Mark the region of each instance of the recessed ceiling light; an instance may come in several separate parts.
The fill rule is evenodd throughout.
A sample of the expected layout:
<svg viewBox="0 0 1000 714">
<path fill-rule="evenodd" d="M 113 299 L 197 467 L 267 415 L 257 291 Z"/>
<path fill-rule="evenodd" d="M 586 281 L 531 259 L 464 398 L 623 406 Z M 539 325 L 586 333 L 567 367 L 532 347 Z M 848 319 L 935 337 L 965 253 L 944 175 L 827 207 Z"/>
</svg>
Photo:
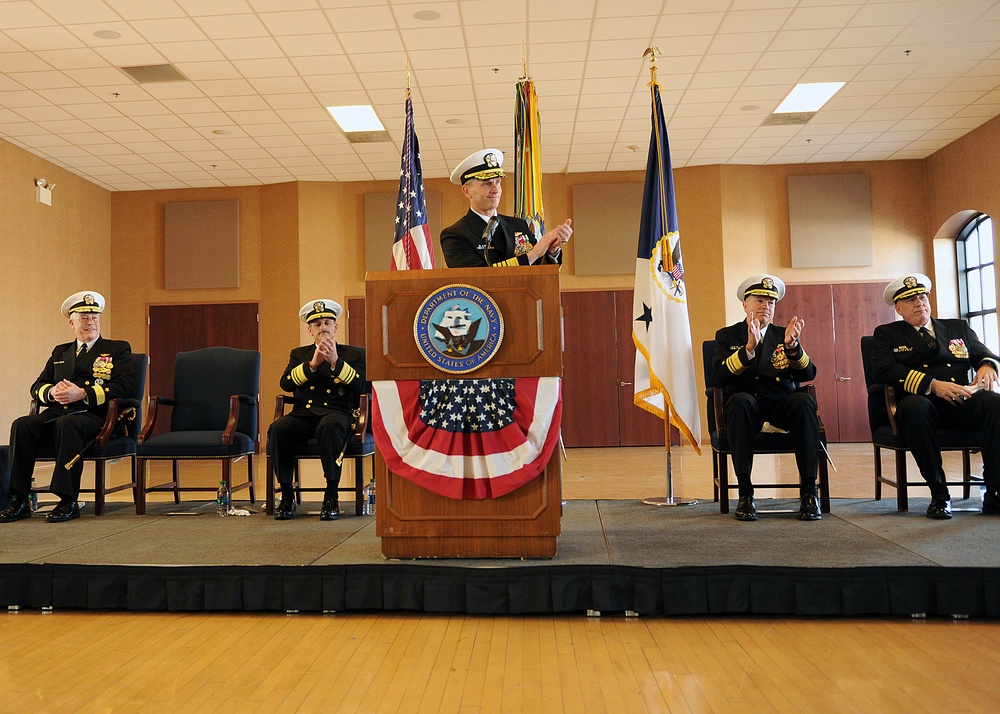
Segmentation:
<svg viewBox="0 0 1000 714">
<path fill-rule="evenodd" d="M 217 129 L 212 131 L 213 134 L 220 135 L 231 135 L 232 131 L 225 129 Z"/>
<path fill-rule="evenodd" d="M 431 10 L 422 10 L 414 13 L 413 18 L 424 21 L 431 21 L 439 19 L 442 16 L 439 12 Z"/>
<path fill-rule="evenodd" d="M 755 104 L 745 105 L 740 107 L 740 111 L 754 111 L 760 109 L 760 106 Z"/>
<path fill-rule="evenodd" d="M 798 84 L 786 97 L 774 112 L 775 114 L 792 113 L 815 112 L 827 103 L 840 88 L 844 86 L 845 82 L 826 82 L 822 83 L 810 83 Z"/>
<path fill-rule="evenodd" d="M 120 38 L 122 36 L 119 32 L 111 30 L 100 30 L 93 33 L 94 36 L 100 39 L 111 40 Z"/>
<path fill-rule="evenodd" d="M 446 120 L 446 123 L 454 125 L 460 125 L 465 123 L 465 120 L 460 118 L 454 118 Z"/>
<path fill-rule="evenodd" d="M 372 106 L 368 105 L 357 105 L 353 106 L 325 107 L 344 132 L 355 132 L 384 131 L 384 127 L 378 118 Z"/>
</svg>

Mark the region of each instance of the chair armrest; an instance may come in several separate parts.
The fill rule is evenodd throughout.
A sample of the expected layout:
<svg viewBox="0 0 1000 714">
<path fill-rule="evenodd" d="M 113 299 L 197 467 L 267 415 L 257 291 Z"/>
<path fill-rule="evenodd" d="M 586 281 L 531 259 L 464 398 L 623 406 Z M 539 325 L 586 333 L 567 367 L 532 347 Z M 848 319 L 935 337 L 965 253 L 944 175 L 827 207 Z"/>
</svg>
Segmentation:
<svg viewBox="0 0 1000 714">
<path fill-rule="evenodd" d="M 727 439 L 727 431 L 726 422 L 724 414 L 724 389 L 715 386 L 712 390 L 713 407 L 715 418 L 716 429 L 720 438 Z"/>
<path fill-rule="evenodd" d="M 254 398 L 247 395 L 234 394 L 230 396 L 230 407 L 229 414 L 226 426 L 222 436 L 222 443 L 228 446 L 232 444 L 239 418 L 241 404 L 245 404 L 248 406 L 255 406 L 257 402 Z"/>
<path fill-rule="evenodd" d="M 137 438 L 137 443 L 141 445 L 151 434 L 155 426 L 158 414 L 158 406 L 162 404 L 166 406 L 175 406 L 177 402 L 172 398 L 155 396 L 151 395 L 148 400 L 149 407 L 147 411 L 147 417 Z"/>
<path fill-rule="evenodd" d="M 279 394 L 276 398 L 274 417 L 273 420 L 277 420 L 284 415 L 285 409 L 289 404 L 293 403 L 293 398 L 291 395 L 283 394 Z"/>
<path fill-rule="evenodd" d="M 38 400 L 33 397 L 30 401 L 28 413 L 30 415 L 34 415 L 38 413 L 39 405 Z"/>
<path fill-rule="evenodd" d="M 362 394 L 359 398 L 358 416 L 356 422 L 353 435 L 355 442 L 362 443 L 367 429 L 369 414 L 369 394 Z"/>
<path fill-rule="evenodd" d="M 108 403 L 106 418 L 101 430 L 95 438 L 94 443 L 100 446 L 106 446 L 116 425 L 118 420 L 118 416 L 121 406 L 118 398 L 112 398 Z"/>
<path fill-rule="evenodd" d="M 895 392 L 894 388 L 887 385 L 883 385 L 884 394 L 886 409 L 892 430 L 894 436 L 901 436 L 901 427 L 896 415 L 897 407 Z"/>
</svg>

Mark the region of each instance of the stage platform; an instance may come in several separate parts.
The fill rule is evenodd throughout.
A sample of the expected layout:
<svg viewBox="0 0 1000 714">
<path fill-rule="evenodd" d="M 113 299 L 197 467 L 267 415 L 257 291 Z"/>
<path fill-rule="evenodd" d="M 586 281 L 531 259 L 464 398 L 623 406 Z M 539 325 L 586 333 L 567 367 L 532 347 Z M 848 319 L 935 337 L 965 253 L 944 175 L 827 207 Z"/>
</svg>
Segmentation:
<svg viewBox="0 0 1000 714">
<path fill-rule="evenodd" d="M 745 615 L 868 616 L 872 615 L 1000 617 L 1000 518 L 963 511 L 950 521 L 932 521 L 923 516 L 928 499 L 912 498 L 910 513 L 897 513 L 894 499 L 837 499 L 821 522 L 800 522 L 791 514 L 763 515 L 757 523 L 738 523 L 710 501 L 674 508 L 647 506 L 637 501 L 572 500 L 565 503 L 557 556 L 547 560 L 384 560 L 372 517 L 347 514 L 334 523 L 318 521 L 318 503 L 307 503 L 293 522 L 277 522 L 260 512 L 244 517 L 218 518 L 212 504 L 151 504 L 149 516 L 134 516 L 130 503 L 110 503 L 106 515 L 97 519 L 88 506 L 80 520 L 50 525 L 40 517 L 0 526 L 0 603 L 6 607 L 154 611 L 405 611 L 479 614 L 636 613 L 644 616 Z M 790 500 L 759 500 L 758 509 L 796 507 Z M 972 504 L 954 500 L 955 508 Z"/>
</svg>

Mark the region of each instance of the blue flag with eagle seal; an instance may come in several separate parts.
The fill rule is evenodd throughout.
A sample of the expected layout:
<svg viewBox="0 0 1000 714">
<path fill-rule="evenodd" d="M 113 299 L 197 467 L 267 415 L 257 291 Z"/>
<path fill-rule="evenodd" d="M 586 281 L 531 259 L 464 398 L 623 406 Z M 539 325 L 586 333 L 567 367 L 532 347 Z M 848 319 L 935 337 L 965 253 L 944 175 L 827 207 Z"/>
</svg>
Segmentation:
<svg viewBox="0 0 1000 714">
<path fill-rule="evenodd" d="M 652 128 L 648 156 L 638 243 L 633 309 L 633 340 L 637 349 L 634 382 L 634 403 L 645 410 L 669 421 L 700 454 L 701 426 L 687 301 L 688 297 L 676 210 L 670 156 L 665 121 L 658 84 L 651 82 Z"/>
</svg>

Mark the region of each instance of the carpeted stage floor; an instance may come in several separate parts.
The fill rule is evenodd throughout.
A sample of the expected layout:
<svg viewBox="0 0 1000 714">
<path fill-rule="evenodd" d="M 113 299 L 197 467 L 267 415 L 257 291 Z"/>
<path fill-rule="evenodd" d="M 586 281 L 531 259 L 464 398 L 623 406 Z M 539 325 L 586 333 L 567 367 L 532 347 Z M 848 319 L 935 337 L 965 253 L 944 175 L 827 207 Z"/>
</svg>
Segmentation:
<svg viewBox="0 0 1000 714">
<path fill-rule="evenodd" d="M 557 556 L 550 560 L 383 560 L 372 517 L 347 515 L 336 522 L 319 522 L 316 504 L 306 504 L 296 521 L 279 523 L 259 512 L 246 517 L 217 518 L 212 504 L 154 505 L 150 516 L 136 517 L 128 503 L 112 503 L 100 519 L 88 507 L 80 520 L 54 526 L 40 517 L 0 527 L 0 604 L 10 607 L 153 610 L 272 611 L 392 610 L 489 614 L 633 611 L 645 615 L 758 614 L 846 616 L 917 614 L 1000 618 L 1000 518 L 962 511 L 949 522 L 930 521 L 922 515 L 928 499 L 913 498 L 909 513 L 897 513 L 894 500 L 836 499 L 821 522 L 802 523 L 789 514 L 764 515 L 757 523 L 738 523 L 711 502 L 675 508 L 648 507 L 636 501 L 569 500 L 564 508 Z M 795 507 L 792 501 L 760 500 L 758 509 Z M 179 510 L 201 515 L 167 515 Z"/>
</svg>

